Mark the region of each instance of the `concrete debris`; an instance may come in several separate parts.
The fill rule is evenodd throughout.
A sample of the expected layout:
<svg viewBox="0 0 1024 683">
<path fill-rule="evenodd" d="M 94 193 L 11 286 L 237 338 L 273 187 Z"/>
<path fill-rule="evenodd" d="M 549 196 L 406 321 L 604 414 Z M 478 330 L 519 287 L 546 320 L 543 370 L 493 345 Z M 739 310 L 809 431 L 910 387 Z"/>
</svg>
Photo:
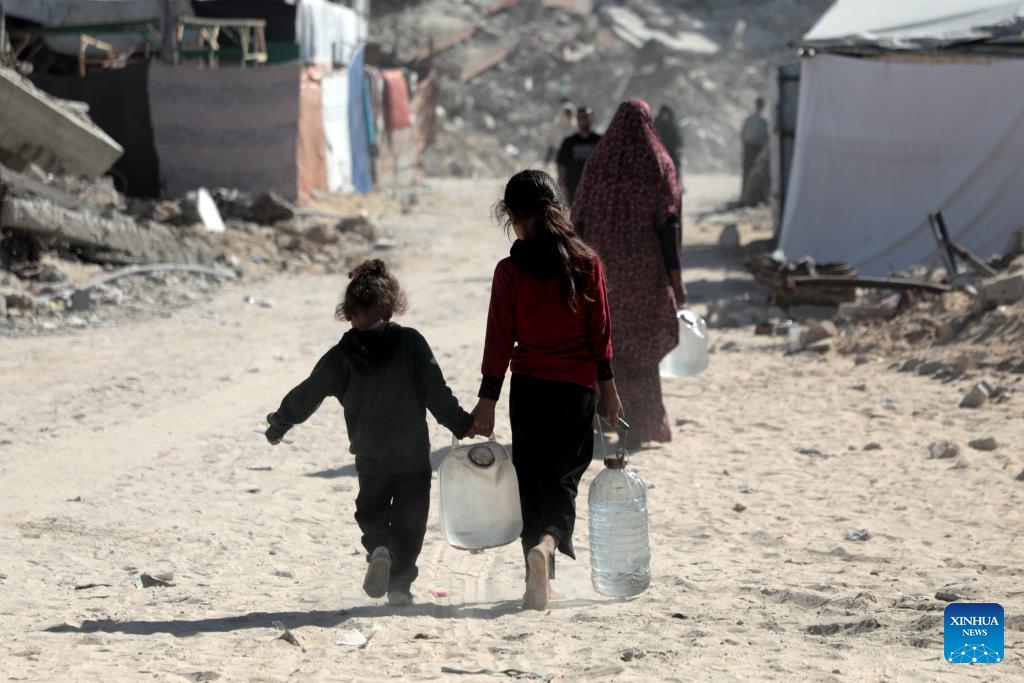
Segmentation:
<svg viewBox="0 0 1024 683">
<path fill-rule="evenodd" d="M 1024 299 L 1024 273 L 998 277 L 982 284 L 980 291 L 980 295 L 983 305 L 990 307 L 1013 304 Z"/>
<path fill-rule="evenodd" d="M 793 56 L 790 45 L 798 40 L 829 5 L 831 0 L 765 0 L 759 3 L 707 2 L 685 4 L 629 0 L 611 3 L 594 0 L 521 0 L 505 11 L 485 13 L 486 3 L 467 0 L 423 0 L 415 3 L 375 3 L 369 36 L 399 63 L 425 64 L 433 46 L 432 62 L 441 71 L 441 132 L 436 146 L 423 157 L 427 172 L 489 177 L 541 162 L 550 143 L 551 125 L 561 96 L 595 108 L 599 130 L 604 128 L 621 100 L 635 96 L 646 100 L 656 109 L 663 102 L 675 108 L 685 146 L 685 168 L 690 172 L 737 171 L 740 161 L 739 131 L 757 96 L 767 94 L 765 76 L 781 59 Z M 481 77 L 463 80 L 497 52 L 518 40 L 518 45 Z M 509 143 L 522 152 L 518 159 L 501 153 Z"/>
<path fill-rule="evenodd" d="M 929 459 L 951 459 L 960 456 L 960 447 L 951 441 L 942 441 L 933 443 L 929 447 Z"/>
<path fill-rule="evenodd" d="M 202 225 L 197 193 L 179 200 L 148 201 L 121 197 L 107 179 L 91 180 L 50 175 L 31 165 L 22 174 L 0 165 L 0 220 L 5 228 L 0 236 L 0 335 L 98 325 L 168 312 L 208 297 L 223 280 L 289 270 L 326 273 L 347 272 L 353 263 L 369 254 L 382 235 L 363 207 L 348 211 L 327 211 L 331 216 L 299 215 L 287 202 L 272 194 L 251 195 L 220 187 L 211 191 L 205 207 L 223 215 L 223 232 L 210 232 Z M 332 207 L 389 204 L 377 210 L 397 210 L 387 198 L 349 200 L 338 197 L 330 200 Z M 127 266 L 112 272 L 109 266 Z"/>
<path fill-rule="evenodd" d="M 14 70 L 0 66 L 0 109 L 4 114 L 0 119 L 0 162 L 19 171 L 34 163 L 48 172 L 92 177 L 104 174 L 123 153 L 122 147 L 91 121 L 81 103 L 71 103 L 53 97 L 39 90 Z"/>
<path fill-rule="evenodd" d="M 992 386 L 986 381 L 982 381 L 973 386 L 965 395 L 959 405 L 962 408 L 979 408 L 984 404 L 993 396 L 994 390 Z"/>
<path fill-rule="evenodd" d="M 824 340 L 833 338 L 838 336 L 838 330 L 835 324 L 830 321 L 824 321 L 805 328 L 800 335 L 800 345 L 806 349 Z"/>
</svg>

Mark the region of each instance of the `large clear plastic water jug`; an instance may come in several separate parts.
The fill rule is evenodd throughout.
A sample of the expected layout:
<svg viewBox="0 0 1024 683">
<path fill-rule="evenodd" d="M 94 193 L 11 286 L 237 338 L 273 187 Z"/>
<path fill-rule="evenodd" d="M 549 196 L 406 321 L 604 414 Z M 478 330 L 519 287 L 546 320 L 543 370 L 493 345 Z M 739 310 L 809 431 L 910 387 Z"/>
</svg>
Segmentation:
<svg viewBox="0 0 1024 683">
<path fill-rule="evenodd" d="M 442 533 L 449 544 L 459 549 L 474 550 L 502 546 L 518 539 L 522 530 L 522 519 L 518 483 L 515 469 L 507 450 L 500 444 L 492 440 L 487 442 L 463 445 L 453 442 L 453 448 L 443 459 L 439 468 L 440 516 Z"/>
<path fill-rule="evenodd" d="M 709 362 L 707 335 L 707 326 L 704 319 L 690 310 L 680 310 L 677 314 L 679 329 L 679 342 L 676 348 L 666 355 L 659 365 L 659 375 L 664 378 L 679 378 L 697 375 L 707 367 Z"/>
<path fill-rule="evenodd" d="M 592 585 L 598 593 L 616 597 L 630 597 L 641 593 L 650 585 L 650 548 L 648 534 L 646 485 L 638 474 L 626 467 L 626 451 L 621 446 L 615 456 L 605 458 L 605 467 L 592 482 L 589 489 L 589 519 Z"/>
</svg>

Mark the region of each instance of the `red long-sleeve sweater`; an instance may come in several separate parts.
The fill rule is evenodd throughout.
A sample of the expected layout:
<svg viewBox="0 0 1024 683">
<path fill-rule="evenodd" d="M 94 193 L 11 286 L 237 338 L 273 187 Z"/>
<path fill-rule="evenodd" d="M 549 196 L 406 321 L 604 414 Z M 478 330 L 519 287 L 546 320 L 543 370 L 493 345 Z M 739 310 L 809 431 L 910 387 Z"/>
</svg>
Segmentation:
<svg viewBox="0 0 1024 683">
<path fill-rule="evenodd" d="M 545 380 L 567 382 L 594 388 L 598 380 L 612 379 L 611 364 L 612 355 L 611 324 L 602 263 L 596 256 L 586 288 L 586 297 L 577 292 L 577 311 L 571 311 L 560 290 L 558 277 L 543 279 L 521 271 L 511 256 L 499 262 L 494 272 L 482 368 L 483 379 L 479 396 L 497 400 L 510 361 L 512 371 Z"/>
</svg>

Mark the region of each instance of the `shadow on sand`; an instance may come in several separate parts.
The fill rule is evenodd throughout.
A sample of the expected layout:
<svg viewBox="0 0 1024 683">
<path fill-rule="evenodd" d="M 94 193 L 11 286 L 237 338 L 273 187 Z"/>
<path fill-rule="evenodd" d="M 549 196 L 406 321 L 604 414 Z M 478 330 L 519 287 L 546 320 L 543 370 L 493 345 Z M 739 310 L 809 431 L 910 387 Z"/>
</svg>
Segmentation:
<svg viewBox="0 0 1024 683">
<path fill-rule="evenodd" d="M 357 606 L 346 610 L 330 611 L 326 610 L 267 612 L 252 612 L 245 615 L 189 620 L 140 621 L 86 620 L 79 626 L 59 623 L 44 630 L 50 633 L 118 633 L 147 636 L 166 633 L 177 637 L 188 637 L 206 633 L 220 633 L 259 628 L 274 628 L 275 622 L 280 622 L 289 629 L 310 626 L 329 628 L 337 627 L 352 619 L 394 616 L 424 616 L 439 619 L 492 619 L 521 612 L 520 602 L 516 600 L 496 603 L 478 603 L 459 605 L 441 605 L 433 603 L 424 603 L 401 607 L 382 605 Z M 580 599 L 555 601 L 550 606 L 551 610 L 572 609 L 596 605 L 618 603 L 619 599 L 609 598 L 601 600 Z"/>
</svg>

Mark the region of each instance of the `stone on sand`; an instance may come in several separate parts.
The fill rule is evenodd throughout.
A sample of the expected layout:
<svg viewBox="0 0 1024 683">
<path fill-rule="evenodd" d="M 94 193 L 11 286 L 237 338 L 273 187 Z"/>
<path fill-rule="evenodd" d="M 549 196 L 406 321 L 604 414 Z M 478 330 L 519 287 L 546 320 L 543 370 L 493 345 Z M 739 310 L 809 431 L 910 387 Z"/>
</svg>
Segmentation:
<svg viewBox="0 0 1024 683">
<path fill-rule="evenodd" d="M 977 408 L 983 405 L 992 395 L 994 391 L 991 385 L 987 381 L 982 381 L 972 387 L 964 397 L 960 404 L 960 408 Z"/>
<path fill-rule="evenodd" d="M 972 448 L 981 451 L 995 451 L 998 447 L 998 443 L 994 437 L 986 437 L 973 440 L 967 444 Z"/>
<path fill-rule="evenodd" d="M 951 459 L 957 457 L 960 453 L 960 447 L 953 442 L 949 440 L 932 443 L 929 448 L 929 459 Z"/>
</svg>

